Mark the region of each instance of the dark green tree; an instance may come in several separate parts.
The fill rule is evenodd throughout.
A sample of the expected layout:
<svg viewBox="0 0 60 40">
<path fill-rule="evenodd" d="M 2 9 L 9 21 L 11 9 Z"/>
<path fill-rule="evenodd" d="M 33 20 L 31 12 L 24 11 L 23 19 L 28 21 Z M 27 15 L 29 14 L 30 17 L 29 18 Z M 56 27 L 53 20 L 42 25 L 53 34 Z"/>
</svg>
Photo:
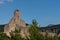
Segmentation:
<svg viewBox="0 0 60 40">
<path fill-rule="evenodd" d="M 30 35 L 30 40 L 42 40 L 43 37 L 40 33 L 40 31 L 38 27 L 39 27 L 37 21 L 35 19 L 31 22 L 33 23 L 31 24 L 29 29 Z"/>
<path fill-rule="evenodd" d="M 0 40 L 9 40 L 9 37 L 4 33 L 0 33 Z"/>
<path fill-rule="evenodd" d="M 13 30 L 10 34 L 11 36 L 10 40 L 24 40 L 24 38 L 22 38 L 20 34 L 20 30 L 17 28 L 16 27 L 14 32 Z"/>
</svg>

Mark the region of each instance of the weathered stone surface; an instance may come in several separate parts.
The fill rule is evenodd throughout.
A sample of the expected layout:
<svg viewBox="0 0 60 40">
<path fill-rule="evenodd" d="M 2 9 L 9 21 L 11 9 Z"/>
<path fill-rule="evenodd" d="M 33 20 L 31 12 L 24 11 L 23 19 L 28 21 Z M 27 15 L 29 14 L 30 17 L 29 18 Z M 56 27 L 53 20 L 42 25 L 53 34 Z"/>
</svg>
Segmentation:
<svg viewBox="0 0 60 40">
<path fill-rule="evenodd" d="M 4 28 L 4 32 L 8 35 L 11 35 L 9 34 L 10 32 L 15 30 L 15 27 L 17 27 L 21 28 L 21 32 L 19 33 L 24 37 L 27 33 L 28 35 L 27 31 L 27 27 L 25 23 L 20 17 L 19 10 L 18 9 L 14 11 L 14 15 L 12 19 L 10 21 Z"/>
</svg>

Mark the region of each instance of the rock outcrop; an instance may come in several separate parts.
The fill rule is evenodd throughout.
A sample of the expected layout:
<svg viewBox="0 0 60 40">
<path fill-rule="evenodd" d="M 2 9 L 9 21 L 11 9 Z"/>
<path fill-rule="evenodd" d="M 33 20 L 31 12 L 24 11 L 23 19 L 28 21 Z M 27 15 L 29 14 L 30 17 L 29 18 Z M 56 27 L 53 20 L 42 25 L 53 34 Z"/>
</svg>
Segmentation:
<svg viewBox="0 0 60 40">
<path fill-rule="evenodd" d="M 27 28 L 26 24 L 20 17 L 20 13 L 18 9 L 14 11 L 14 15 L 12 19 L 10 21 L 4 28 L 4 33 L 5 33 L 9 36 L 11 31 L 15 31 L 15 28 L 18 27 L 22 30 L 21 31 L 20 34 L 24 37 L 27 33 Z"/>
</svg>

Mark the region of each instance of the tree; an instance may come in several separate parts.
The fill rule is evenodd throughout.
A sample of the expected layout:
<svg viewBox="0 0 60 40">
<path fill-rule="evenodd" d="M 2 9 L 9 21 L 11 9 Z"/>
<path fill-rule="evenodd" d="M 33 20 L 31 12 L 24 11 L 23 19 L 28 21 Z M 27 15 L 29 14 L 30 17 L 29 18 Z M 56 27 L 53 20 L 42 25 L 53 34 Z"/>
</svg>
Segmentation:
<svg viewBox="0 0 60 40">
<path fill-rule="evenodd" d="M 4 33 L 0 33 L 0 40 L 9 40 L 9 37 Z"/>
<path fill-rule="evenodd" d="M 40 33 L 40 31 L 38 27 L 39 27 L 37 21 L 35 19 L 31 22 L 33 23 L 31 24 L 29 29 L 30 35 L 30 40 L 42 40 L 43 37 Z"/>
<path fill-rule="evenodd" d="M 16 28 L 15 27 L 15 31 L 12 31 L 11 34 L 10 32 L 11 38 L 10 40 L 24 40 L 24 38 L 22 38 L 20 34 L 20 30 Z"/>
</svg>

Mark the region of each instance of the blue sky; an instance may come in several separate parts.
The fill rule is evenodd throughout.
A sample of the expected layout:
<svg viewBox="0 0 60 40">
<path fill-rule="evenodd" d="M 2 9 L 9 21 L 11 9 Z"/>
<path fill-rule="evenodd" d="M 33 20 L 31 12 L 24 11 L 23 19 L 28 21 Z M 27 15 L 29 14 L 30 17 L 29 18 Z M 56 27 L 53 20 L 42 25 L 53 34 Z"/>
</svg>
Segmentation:
<svg viewBox="0 0 60 40">
<path fill-rule="evenodd" d="M 53 25 L 58 24 L 60 24 L 60 0 L 0 0 L 0 24 L 5 24 L 9 23 L 10 20 L 13 16 L 14 10 L 18 8 L 21 12 L 21 17 L 26 23 L 30 24 L 32 20 L 32 19 L 36 19 L 39 25 L 43 27 L 44 26 L 46 26 L 50 24 L 55 24 Z"/>
</svg>

